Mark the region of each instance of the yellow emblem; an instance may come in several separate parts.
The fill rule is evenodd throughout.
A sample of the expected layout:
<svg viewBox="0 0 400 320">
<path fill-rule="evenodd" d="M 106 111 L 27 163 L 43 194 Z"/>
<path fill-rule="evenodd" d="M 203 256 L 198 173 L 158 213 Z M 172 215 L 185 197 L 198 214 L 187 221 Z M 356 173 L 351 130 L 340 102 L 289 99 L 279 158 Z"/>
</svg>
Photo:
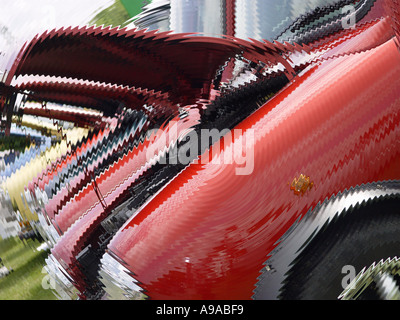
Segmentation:
<svg viewBox="0 0 400 320">
<path fill-rule="evenodd" d="M 296 195 L 304 195 L 304 194 L 307 190 L 311 190 L 314 185 L 314 184 L 310 179 L 310 177 L 303 175 L 305 174 L 300 174 L 300 177 L 298 178 L 294 178 L 290 186 L 290 190 L 293 190 Z"/>
</svg>

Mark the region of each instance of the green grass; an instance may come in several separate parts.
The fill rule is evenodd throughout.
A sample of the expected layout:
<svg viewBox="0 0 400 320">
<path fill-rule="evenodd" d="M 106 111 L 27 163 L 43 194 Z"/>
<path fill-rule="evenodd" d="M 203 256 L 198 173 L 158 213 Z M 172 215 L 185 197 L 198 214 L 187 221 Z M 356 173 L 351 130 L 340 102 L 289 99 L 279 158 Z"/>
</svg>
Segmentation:
<svg viewBox="0 0 400 320">
<path fill-rule="evenodd" d="M 50 290 L 46 290 L 42 288 L 42 281 L 46 274 L 42 273 L 42 269 L 45 264 L 45 260 L 48 254 L 46 251 L 36 251 L 32 249 L 39 247 L 40 243 L 36 241 L 29 240 L 29 245 L 24 246 L 20 239 L 18 237 L 5 240 L 0 239 L 0 256 L 3 260 L 4 265 L 9 269 L 15 270 L 7 276 L 0 279 L 0 300 L 55 300 L 56 298 Z"/>
</svg>

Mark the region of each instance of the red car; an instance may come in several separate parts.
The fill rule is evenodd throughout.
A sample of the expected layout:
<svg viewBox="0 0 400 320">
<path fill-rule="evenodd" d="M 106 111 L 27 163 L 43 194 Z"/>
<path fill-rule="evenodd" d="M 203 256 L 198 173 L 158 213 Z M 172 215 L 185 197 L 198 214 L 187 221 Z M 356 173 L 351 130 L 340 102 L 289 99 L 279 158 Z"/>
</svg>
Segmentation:
<svg viewBox="0 0 400 320">
<path fill-rule="evenodd" d="M 277 27 L 263 26 L 271 39 L 246 39 L 239 37 L 245 14 L 233 13 L 243 2 L 226 1 L 222 11 L 224 26 L 220 36 L 151 30 L 154 17 L 172 14 L 154 5 L 140 15 L 136 25 L 150 29 L 72 28 L 50 31 L 34 39 L 21 50 L 5 83 L 10 92 L 24 92 L 28 100 L 42 103 L 43 108 L 26 112 L 91 127 L 88 137 L 71 147 L 71 152 L 47 169 L 28 186 L 31 209 L 38 213 L 43 228 L 54 245 L 47 261 L 47 270 L 54 277 L 58 294 L 63 298 L 98 299 L 317 299 L 390 299 L 399 291 L 387 292 L 388 282 L 396 287 L 399 280 L 397 255 L 400 249 L 400 63 L 399 2 L 395 0 L 342 0 L 315 7 L 306 7 L 303 14 L 293 17 L 289 15 Z M 91 108 L 103 112 L 86 118 L 68 111 L 46 112 L 47 102 Z M 207 16 L 202 6 L 197 18 Z M 174 12 L 176 2 L 171 1 L 169 10 Z"/>
</svg>

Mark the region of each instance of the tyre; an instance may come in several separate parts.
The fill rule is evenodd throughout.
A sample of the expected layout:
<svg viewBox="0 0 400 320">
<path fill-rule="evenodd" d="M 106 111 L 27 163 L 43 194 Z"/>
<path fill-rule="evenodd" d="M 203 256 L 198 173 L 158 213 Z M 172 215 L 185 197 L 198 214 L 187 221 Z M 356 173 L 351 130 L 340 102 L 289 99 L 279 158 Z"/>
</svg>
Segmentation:
<svg viewBox="0 0 400 320">
<path fill-rule="evenodd" d="M 346 272 L 354 268 L 356 274 L 360 272 L 364 267 L 368 268 L 372 264 L 391 257 L 400 256 L 400 198 L 391 196 L 360 204 L 343 213 L 329 224 L 324 226 L 311 242 L 297 258 L 287 275 L 286 280 L 281 290 L 280 299 L 299 300 L 336 300 L 346 287 L 348 274 Z M 378 289 L 373 283 L 359 298 L 364 299 L 380 299 Z"/>
</svg>

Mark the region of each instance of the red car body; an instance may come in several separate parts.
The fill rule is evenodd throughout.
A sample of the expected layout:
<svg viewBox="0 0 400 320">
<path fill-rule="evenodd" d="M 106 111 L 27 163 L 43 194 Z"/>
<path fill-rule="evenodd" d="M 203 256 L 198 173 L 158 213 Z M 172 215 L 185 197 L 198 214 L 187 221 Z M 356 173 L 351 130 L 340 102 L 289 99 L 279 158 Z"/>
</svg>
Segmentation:
<svg viewBox="0 0 400 320">
<path fill-rule="evenodd" d="M 234 69 L 221 67 L 239 55 L 247 61 L 260 65 L 271 73 L 264 78 L 286 76 L 288 82 L 257 109 L 231 128 L 232 132 L 241 129 L 242 136 L 221 138 L 221 149 L 214 146 L 204 151 L 199 159 L 210 158 L 210 163 L 195 161 L 186 166 L 160 189 L 147 199 L 112 237 L 105 252 L 124 268 L 145 298 L 162 299 L 242 299 L 257 298 L 257 290 L 264 290 L 260 280 L 275 250 L 304 217 L 312 215 L 319 205 L 357 187 L 400 180 L 400 59 L 398 29 L 397 1 L 378 1 L 370 13 L 353 28 L 335 32 L 303 45 L 274 42 L 247 41 L 230 36 L 216 38 L 186 34 L 157 33 L 152 31 L 87 28 L 52 31 L 34 39 L 20 54 L 9 77 L 8 85 L 14 76 L 35 74 L 53 77 L 59 81 L 25 82 L 18 85 L 17 90 L 29 90 L 35 100 L 93 105 L 99 101 L 122 101 L 133 109 L 141 110 L 143 104 L 153 105 L 157 113 L 168 115 L 162 127 L 169 132 L 177 122 L 179 137 L 202 121 L 201 116 L 208 103 L 222 94 L 213 82 L 219 71 L 222 79 L 229 79 Z M 45 205 L 43 213 L 60 235 L 51 252 L 52 257 L 78 290 L 80 298 L 87 298 L 88 278 L 78 260 L 79 254 L 90 244 L 95 245 L 102 222 L 132 196 L 131 188 L 153 171 L 154 162 L 148 162 L 147 150 L 160 136 L 145 139 L 129 150 L 99 174 L 92 173 L 101 161 L 128 144 L 133 135 L 129 136 L 124 141 L 68 180 L 71 189 L 60 189 Z M 89 123 L 104 121 L 99 133 L 32 182 L 30 189 L 33 195 L 39 188 L 43 192 L 54 175 L 90 150 L 96 150 L 104 137 L 115 129 L 107 129 L 104 120 L 94 117 Z M 250 174 L 237 175 L 243 164 L 224 163 L 224 157 L 243 143 L 244 138 L 252 166 Z M 88 79 L 91 83 L 71 83 L 60 78 Z M 173 139 L 157 145 L 158 151 L 169 149 Z M 176 112 L 184 105 L 189 116 L 182 119 Z M 149 122 L 142 131 L 153 128 L 152 115 L 148 112 Z M 69 120 L 69 115 L 56 113 L 51 116 Z M 112 110 L 104 110 L 112 118 Z M 102 271 L 108 269 L 103 260 Z"/>
</svg>

